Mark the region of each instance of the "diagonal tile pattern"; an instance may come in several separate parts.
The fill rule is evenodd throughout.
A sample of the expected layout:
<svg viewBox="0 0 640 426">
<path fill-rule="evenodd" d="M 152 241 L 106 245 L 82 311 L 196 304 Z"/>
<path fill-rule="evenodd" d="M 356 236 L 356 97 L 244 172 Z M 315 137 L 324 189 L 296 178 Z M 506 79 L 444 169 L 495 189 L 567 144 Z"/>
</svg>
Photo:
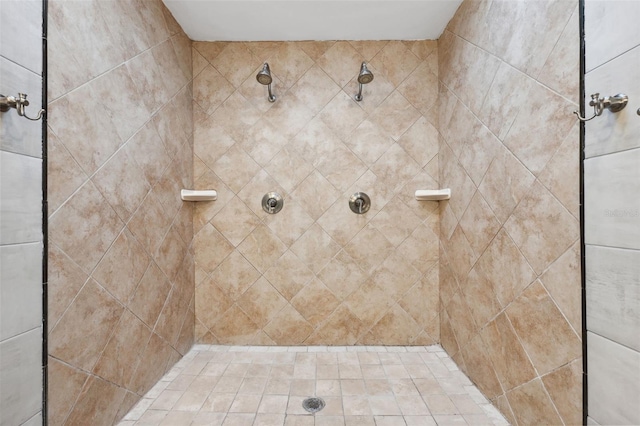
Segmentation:
<svg viewBox="0 0 640 426">
<path fill-rule="evenodd" d="M 49 157 L 51 250 L 50 380 L 67 398 L 51 393 L 49 423 L 81 423 L 88 418 L 110 425 L 131 408 L 191 346 L 194 337 L 201 342 L 246 345 L 374 344 L 425 345 L 441 341 L 454 360 L 514 423 L 571 423 L 580 407 L 564 402 L 580 399 L 580 338 L 576 333 L 577 305 L 570 302 L 578 282 L 575 264 L 577 235 L 575 173 L 565 170 L 575 125 L 561 113 L 577 103 L 569 87 L 559 87 L 549 76 L 576 74 L 575 62 L 557 42 L 576 5 L 555 0 L 547 10 L 532 0 L 484 8 L 488 2 L 465 1 L 439 41 L 191 43 L 160 1 L 126 3 L 121 10 L 106 2 L 52 2 L 50 31 L 60 44 L 50 55 Z M 286 415 L 298 424 L 307 421 L 299 406 L 304 394 L 321 393 L 330 405 L 313 423 L 441 424 L 501 422 L 476 404 L 463 379 L 448 380 L 456 369 L 435 350 L 365 349 L 361 345 L 351 351 L 257 356 L 198 347 L 142 401 L 154 407 L 138 423 L 284 423 Z M 219 200 L 190 207 L 177 198 L 180 187 L 217 188 Z M 448 203 L 416 203 L 413 190 L 439 184 L 458 194 Z M 271 63 L 278 102 L 270 104 L 254 75 L 265 60 Z M 260 210 L 259 199 L 268 189 L 280 191 L 287 202 L 281 215 L 269 216 Z M 529 26 L 517 25 L 509 38 L 499 13 L 516 18 L 529 11 L 544 30 L 535 35 Z M 368 192 L 374 204 L 365 216 L 356 216 L 347 210 L 347 199 L 355 190 Z M 366 86 L 362 103 L 353 101 L 360 62 L 368 60 L 377 80 Z M 551 123 L 552 136 L 531 144 L 539 129 L 531 123 Z M 519 93 L 507 99 L 498 95 L 504 89 Z M 544 344 L 550 328 L 554 347 Z"/>
<path fill-rule="evenodd" d="M 558 0 L 543 6 L 535 0 L 503 4 L 498 8 L 485 1 L 464 1 L 438 42 L 438 52 L 441 105 L 439 113 L 440 149 L 440 182 L 458 196 L 441 205 L 440 273 L 441 281 L 441 341 L 444 349 L 513 424 L 573 424 L 581 421 L 582 410 L 581 337 L 576 323 L 581 314 L 579 291 L 581 287 L 576 248 L 579 243 L 579 223 L 576 217 L 579 195 L 579 141 L 567 112 L 577 107 L 579 94 L 573 83 L 559 88 L 548 75 L 579 75 L 577 51 L 559 56 L 564 44 L 559 41 L 577 7 Z M 545 23 L 547 31 L 535 34 L 521 27 L 520 13 L 526 10 Z M 547 70 L 540 75 L 540 66 L 550 57 L 557 58 Z M 563 381 L 562 397 L 556 392 L 560 376 Z M 419 65 L 412 75 L 423 71 Z M 411 76 L 404 84 L 412 86 Z M 505 92 L 514 95 L 506 101 Z"/>
<path fill-rule="evenodd" d="M 395 344 L 425 344 L 439 341 L 438 266 L 437 245 L 429 244 L 438 234 L 438 211 L 415 202 L 412 195 L 418 186 L 437 185 L 438 136 L 429 117 L 436 116 L 434 95 L 438 93 L 436 42 L 338 42 L 194 43 L 194 101 L 201 107 L 202 117 L 195 121 L 194 161 L 200 177 L 195 186 L 217 185 L 224 190 L 213 206 L 197 206 L 194 212 L 196 268 L 208 277 L 197 282 L 196 323 L 197 340 L 204 343 L 347 344 L 381 343 L 392 337 Z M 270 63 L 277 101 L 271 105 L 266 98 L 266 89 L 255 82 L 254 74 L 263 60 Z M 376 79 L 366 87 L 362 103 L 353 100 L 360 63 L 369 59 Z M 348 210 L 348 197 L 355 191 L 365 191 L 372 197 L 372 209 L 361 217 Z M 267 191 L 278 191 L 286 198 L 283 210 L 276 215 L 266 215 L 259 202 Z M 223 293 L 224 309 L 207 306 Z"/>
<path fill-rule="evenodd" d="M 49 150 L 48 182 L 56 182 L 49 187 L 49 217 L 51 257 L 49 264 L 49 387 L 48 421 L 49 425 L 78 424 L 110 425 L 123 416 L 194 343 L 194 267 L 192 207 L 179 201 L 179 188 L 193 185 L 193 97 L 203 104 L 197 107 L 214 112 L 235 90 L 220 72 L 209 65 L 201 69 L 200 77 L 220 87 L 218 98 L 205 98 L 192 91 L 191 44 L 160 0 L 123 4 L 60 2 L 51 5 L 49 27 L 58 39 L 49 56 L 51 76 L 48 130 L 54 149 Z M 232 249 L 220 244 L 197 255 L 208 270 L 211 263 L 224 259 Z M 217 241 L 226 240 L 207 223 L 206 234 Z M 212 166 L 227 149 L 204 158 Z"/>
</svg>

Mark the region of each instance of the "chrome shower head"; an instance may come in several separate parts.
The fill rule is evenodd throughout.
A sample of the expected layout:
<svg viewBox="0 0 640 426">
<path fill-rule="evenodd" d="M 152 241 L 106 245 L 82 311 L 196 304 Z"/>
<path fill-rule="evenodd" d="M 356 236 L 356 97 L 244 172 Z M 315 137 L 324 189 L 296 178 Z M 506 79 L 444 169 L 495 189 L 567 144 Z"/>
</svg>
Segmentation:
<svg viewBox="0 0 640 426">
<path fill-rule="evenodd" d="M 272 79 L 269 65 L 265 62 L 262 69 L 256 76 L 257 81 L 261 84 L 264 85 L 268 85 L 272 83 Z"/>
<path fill-rule="evenodd" d="M 362 93 L 363 85 L 369 83 L 373 81 L 374 77 L 373 73 L 367 68 L 366 62 L 362 62 L 360 71 L 357 80 L 359 85 L 359 89 L 358 93 L 354 97 L 356 101 L 362 101 Z"/>
<path fill-rule="evenodd" d="M 366 62 L 362 62 L 360 72 L 358 76 L 358 83 L 363 84 L 367 84 L 373 81 L 374 77 L 373 73 L 367 68 Z"/>
<path fill-rule="evenodd" d="M 271 84 L 273 80 L 271 74 L 269 65 L 265 62 L 261 71 L 260 70 L 256 76 L 256 79 L 260 84 L 268 86 L 268 90 L 269 94 L 268 98 L 269 102 L 274 102 L 276 99 L 275 95 L 272 94 L 271 88 Z"/>
</svg>

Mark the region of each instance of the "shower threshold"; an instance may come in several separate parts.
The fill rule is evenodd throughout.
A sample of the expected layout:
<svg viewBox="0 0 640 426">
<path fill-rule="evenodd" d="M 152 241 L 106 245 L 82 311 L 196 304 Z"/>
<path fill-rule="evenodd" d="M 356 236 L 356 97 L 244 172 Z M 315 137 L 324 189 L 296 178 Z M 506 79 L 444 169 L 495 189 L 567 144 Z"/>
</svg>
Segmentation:
<svg viewBox="0 0 640 426">
<path fill-rule="evenodd" d="M 203 345 L 197 344 L 156 384 L 120 422 L 119 426 L 166 425 L 174 426 L 217 425 L 331 426 L 444 425 L 509 425 L 507 421 L 460 370 L 455 363 L 440 346 L 318 346 L 272 347 Z M 323 399 L 324 406 L 312 414 L 303 407 L 303 401 L 314 397 Z"/>
</svg>

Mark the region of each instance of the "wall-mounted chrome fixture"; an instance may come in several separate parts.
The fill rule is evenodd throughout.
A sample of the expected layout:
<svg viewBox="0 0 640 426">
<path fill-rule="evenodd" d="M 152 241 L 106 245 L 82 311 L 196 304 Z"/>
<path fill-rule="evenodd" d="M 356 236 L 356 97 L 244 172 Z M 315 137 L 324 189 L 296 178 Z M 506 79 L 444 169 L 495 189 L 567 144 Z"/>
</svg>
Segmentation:
<svg viewBox="0 0 640 426">
<path fill-rule="evenodd" d="M 283 207 L 284 201 L 281 195 L 275 192 L 268 192 L 263 196 L 262 201 L 262 207 L 264 211 L 270 214 L 275 214 L 279 212 Z"/>
<path fill-rule="evenodd" d="M 349 202 L 349 206 L 352 211 L 357 214 L 363 214 L 370 210 L 371 205 L 371 201 L 369 197 L 366 193 L 362 192 L 356 192 L 350 197 Z"/>
<path fill-rule="evenodd" d="M 613 96 L 609 96 L 601 99 L 599 93 L 595 93 L 591 95 L 590 106 L 594 107 L 594 115 L 589 118 L 581 117 L 579 111 L 575 111 L 572 113 L 576 114 L 579 120 L 584 122 L 589 121 L 596 117 L 601 115 L 605 109 L 609 109 L 611 112 L 616 113 L 624 109 L 628 102 L 628 96 L 624 94 L 617 94 Z"/>
<path fill-rule="evenodd" d="M 32 121 L 36 121 L 40 120 L 45 112 L 44 108 L 40 110 L 35 118 L 28 117 L 25 112 L 25 107 L 30 105 L 27 99 L 27 95 L 23 93 L 19 93 L 17 98 L 12 96 L 8 96 L 0 95 L 0 112 L 8 112 L 12 107 L 16 109 L 19 116 L 22 116 Z"/>
<path fill-rule="evenodd" d="M 256 76 L 257 81 L 261 84 L 268 86 L 268 102 L 275 102 L 276 96 L 272 92 L 271 85 L 273 80 L 270 72 L 270 68 L 267 62 L 265 62 L 261 71 L 260 70 Z"/>
<path fill-rule="evenodd" d="M 360 71 L 357 79 L 359 86 L 359 91 L 354 97 L 355 101 L 360 101 L 363 99 L 362 94 L 363 85 L 369 83 L 373 81 L 374 77 L 373 73 L 366 67 L 366 62 L 362 62 Z"/>
</svg>

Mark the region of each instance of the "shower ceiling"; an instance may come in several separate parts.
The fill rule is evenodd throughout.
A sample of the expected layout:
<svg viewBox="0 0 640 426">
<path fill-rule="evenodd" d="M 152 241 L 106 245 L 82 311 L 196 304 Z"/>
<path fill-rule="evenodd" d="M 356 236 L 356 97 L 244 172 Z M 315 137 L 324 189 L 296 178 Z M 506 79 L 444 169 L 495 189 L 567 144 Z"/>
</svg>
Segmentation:
<svg viewBox="0 0 640 426">
<path fill-rule="evenodd" d="M 197 41 L 274 41 L 297 40 L 394 40 L 437 39 L 463 0 L 363 1 L 354 0 L 328 1 L 279 1 L 261 0 L 257 1 L 241 0 L 226 1 L 210 0 L 163 0 L 190 38 Z"/>
</svg>

